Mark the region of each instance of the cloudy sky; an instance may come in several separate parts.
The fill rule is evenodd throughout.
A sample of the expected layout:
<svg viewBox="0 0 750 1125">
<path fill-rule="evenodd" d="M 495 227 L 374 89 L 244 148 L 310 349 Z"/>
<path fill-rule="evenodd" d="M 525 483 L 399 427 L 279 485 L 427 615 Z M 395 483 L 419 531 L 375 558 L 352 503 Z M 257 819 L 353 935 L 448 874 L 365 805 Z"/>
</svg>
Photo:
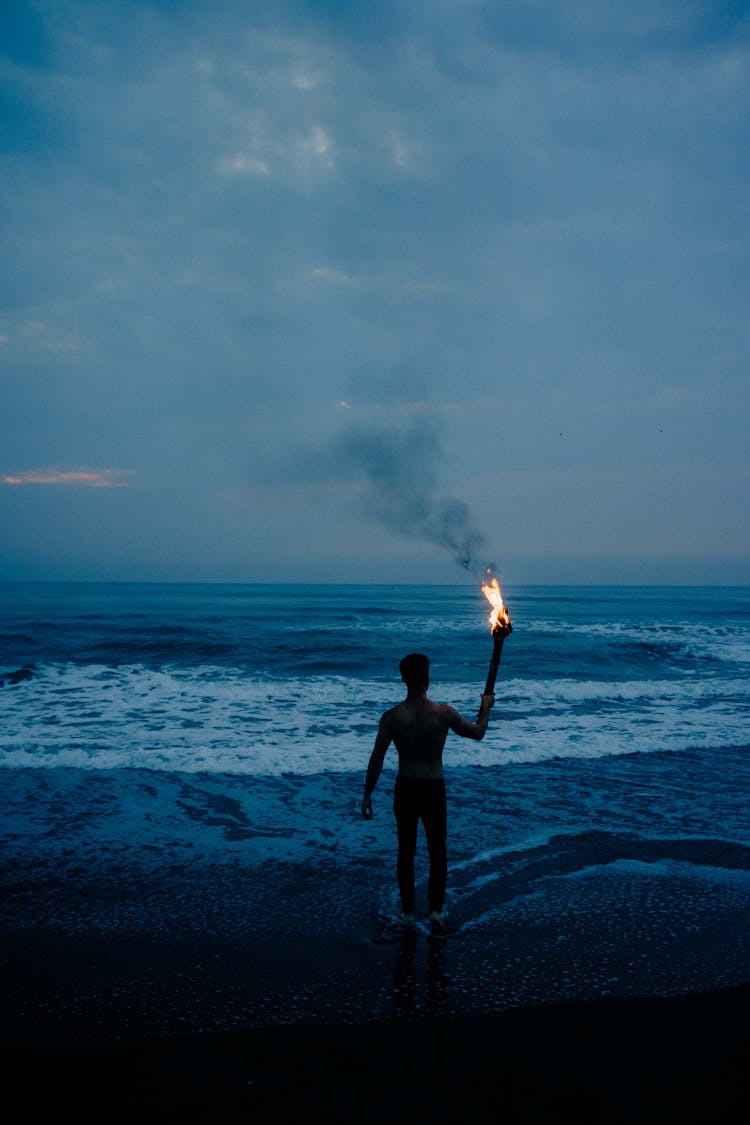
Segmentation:
<svg viewBox="0 0 750 1125">
<path fill-rule="evenodd" d="M 491 562 L 507 582 L 750 583 L 749 457 L 750 349 L 750 3 L 697 0 L 348 0 L 4 0 L 0 6 L 0 224 L 0 579 L 463 582 L 465 571 Z"/>
</svg>

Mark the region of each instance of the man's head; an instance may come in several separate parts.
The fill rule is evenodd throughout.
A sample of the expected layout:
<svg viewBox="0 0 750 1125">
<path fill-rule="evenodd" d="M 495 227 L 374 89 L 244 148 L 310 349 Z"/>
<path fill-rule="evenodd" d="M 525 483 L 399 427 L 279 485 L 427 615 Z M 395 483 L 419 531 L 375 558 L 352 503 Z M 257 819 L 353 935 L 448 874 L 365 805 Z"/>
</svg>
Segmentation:
<svg viewBox="0 0 750 1125">
<path fill-rule="evenodd" d="M 402 659 L 399 666 L 402 680 L 410 690 L 425 690 L 429 685 L 429 657 L 419 653 L 410 653 Z"/>
</svg>

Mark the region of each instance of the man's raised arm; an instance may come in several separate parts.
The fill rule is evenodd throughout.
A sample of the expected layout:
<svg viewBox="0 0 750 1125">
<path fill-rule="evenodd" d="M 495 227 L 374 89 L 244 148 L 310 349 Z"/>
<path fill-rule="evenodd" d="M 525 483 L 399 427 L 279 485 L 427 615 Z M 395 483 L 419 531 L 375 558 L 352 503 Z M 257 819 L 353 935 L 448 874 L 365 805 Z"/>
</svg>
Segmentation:
<svg viewBox="0 0 750 1125">
<path fill-rule="evenodd" d="M 449 726 L 451 730 L 463 737 L 479 741 L 483 739 L 487 729 L 489 717 L 489 712 L 495 701 L 495 694 L 483 694 L 476 723 L 466 719 L 453 709 L 449 708 L 450 714 Z"/>
</svg>

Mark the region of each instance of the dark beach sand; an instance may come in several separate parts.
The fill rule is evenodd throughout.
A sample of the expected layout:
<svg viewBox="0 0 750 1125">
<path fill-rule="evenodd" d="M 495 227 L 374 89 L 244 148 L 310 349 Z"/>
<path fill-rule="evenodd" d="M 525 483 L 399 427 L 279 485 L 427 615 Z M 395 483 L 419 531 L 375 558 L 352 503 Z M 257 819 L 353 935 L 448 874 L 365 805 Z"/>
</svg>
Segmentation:
<svg viewBox="0 0 750 1125">
<path fill-rule="evenodd" d="M 328 1121 L 523 1122 L 737 1122 L 746 1120 L 750 1069 L 750 852 L 745 842 L 663 834 L 648 841 L 620 827 L 540 838 L 521 849 L 456 864 L 451 874 L 449 910 L 462 927 L 443 944 L 431 944 L 423 927 L 409 940 L 371 924 L 395 899 L 391 834 L 361 836 L 362 821 L 335 819 L 339 781 L 252 786 L 245 802 L 258 801 L 263 823 L 280 821 L 269 840 L 228 803 L 238 786 L 226 779 L 52 774 L 40 770 L 6 772 L 0 936 L 0 1029 L 6 1106 L 19 1098 L 25 1119 L 70 1117 L 76 1121 Z M 276 816 L 275 789 L 293 806 L 287 817 Z M 313 797 L 324 811 L 312 825 L 303 810 Z"/>
<path fill-rule="evenodd" d="M 171 1038 L 150 1044 L 4 1049 L 7 1072 L 5 1098 L 18 1093 L 27 1115 L 71 1112 L 76 1120 L 197 1120 L 231 1112 L 251 1121 L 286 1121 L 324 1118 L 333 1121 L 379 1121 L 399 1118 L 433 1122 L 664 1122 L 727 1122 L 744 1120 L 750 1084 L 750 1039 L 747 1028 L 750 985 L 684 997 L 594 1001 L 523 1008 L 489 1016 L 351 1025 L 302 1024 L 226 1035 Z"/>
<path fill-rule="evenodd" d="M 30 933 L 7 944 L 3 960 L 5 1100 L 21 1099 L 27 1118 L 68 1114 L 76 1121 L 245 1120 L 259 1122 L 311 1120 L 380 1122 L 389 1119 L 434 1122 L 650 1122 L 711 1123 L 743 1121 L 750 1089 L 750 983 L 674 996 L 613 996 L 561 1002 L 522 1004 L 491 1013 L 480 1009 L 493 1000 L 472 988 L 469 966 L 474 964 L 483 988 L 488 988 L 481 942 L 458 937 L 434 947 L 421 934 L 412 941 L 377 946 L 366 936 L 278 942 L 256 939 L 246 948 L 198 936 L 165 946 L 131 936 L 115 942 L 91 934 L 58 941 Z M 235 1020 L 238 1031 L 216 1030 Z M 264 1003 L 270 1023 L 262 1025 Z"/>
</svg>

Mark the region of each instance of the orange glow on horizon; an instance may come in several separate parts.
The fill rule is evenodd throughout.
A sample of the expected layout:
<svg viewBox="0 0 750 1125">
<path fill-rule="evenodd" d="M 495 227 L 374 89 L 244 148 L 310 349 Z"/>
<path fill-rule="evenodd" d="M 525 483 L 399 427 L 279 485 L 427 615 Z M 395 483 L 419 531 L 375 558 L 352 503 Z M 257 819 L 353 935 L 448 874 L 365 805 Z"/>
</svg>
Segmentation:
<svg viewBox="0 0 750 1125">
<path fill-rule="evenodd" d="M 100 488 L 127 487 L 128 482 L 122 478 L 135 474 L 133 470 L 114 470 L 91 471 L 83 470 L 67 471 L 51 470 L 34 470 L 6 474 L 0 478 L 2 484 L 13 486 L 29 484 L 36 485 L 75 485 Z"/>
</svg>

